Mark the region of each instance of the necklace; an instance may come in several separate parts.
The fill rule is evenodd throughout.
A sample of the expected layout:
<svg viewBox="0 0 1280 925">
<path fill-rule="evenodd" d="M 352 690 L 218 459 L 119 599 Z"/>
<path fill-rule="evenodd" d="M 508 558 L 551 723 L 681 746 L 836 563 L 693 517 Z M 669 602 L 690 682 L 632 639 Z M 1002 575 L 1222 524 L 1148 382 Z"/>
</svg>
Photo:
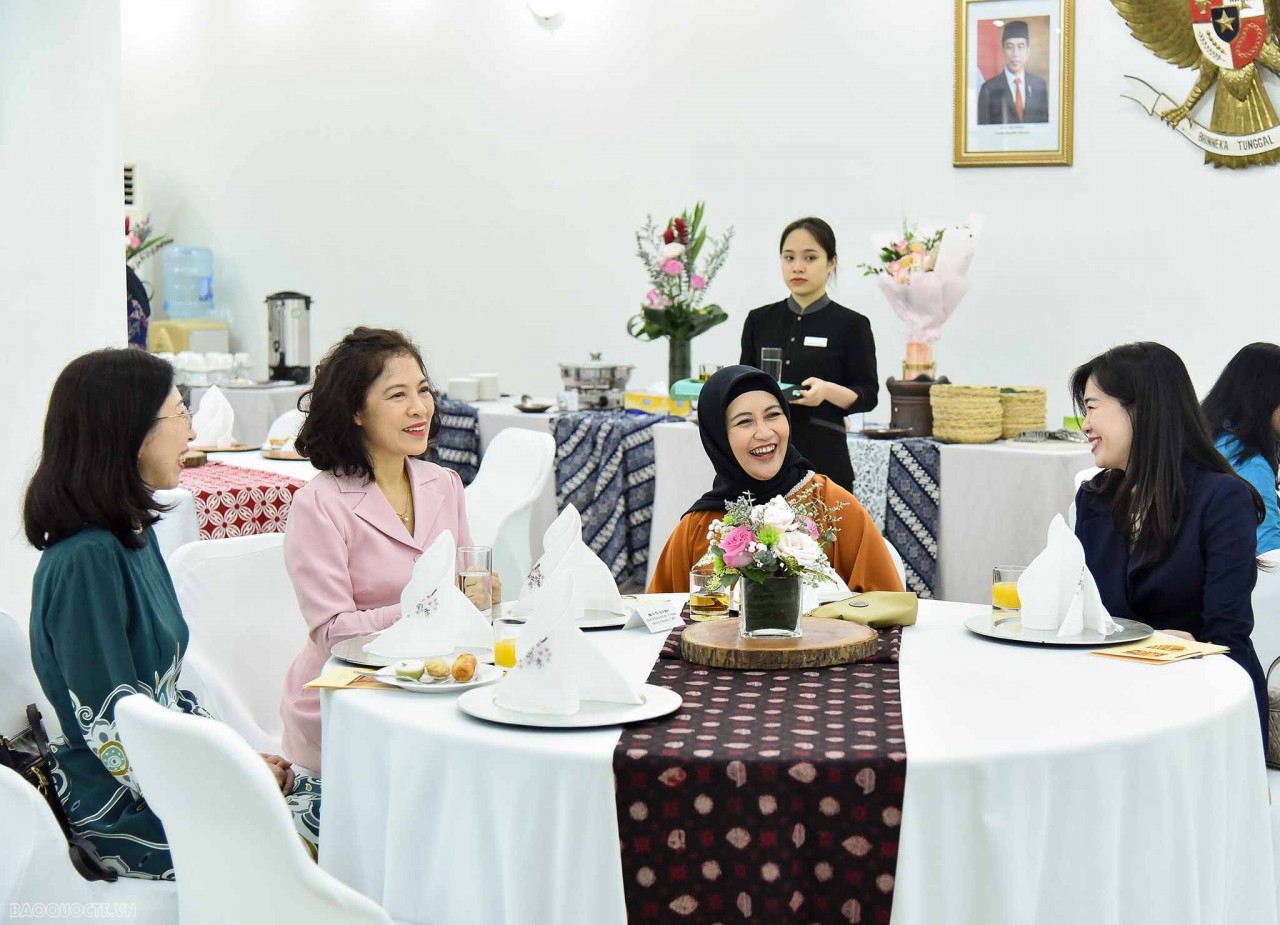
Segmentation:
<svg viewBox="0 0 1280 925">
<path fill-rule="evenodd" d="M 398 517 L 407 525 L 412 517 L 412 495 L 410 495 L 406 509 L 404 513 L 397 512 Z"/>
</svg>

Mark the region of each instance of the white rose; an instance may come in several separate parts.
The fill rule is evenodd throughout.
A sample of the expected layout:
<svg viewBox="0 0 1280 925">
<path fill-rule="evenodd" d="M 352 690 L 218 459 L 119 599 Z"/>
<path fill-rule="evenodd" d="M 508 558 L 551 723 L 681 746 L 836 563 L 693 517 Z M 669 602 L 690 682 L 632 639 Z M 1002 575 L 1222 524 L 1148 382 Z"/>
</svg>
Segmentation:
<svg viewBox="0 0 1280 925">
<path fill-rule="evenodd" d="M 683 257 L 686 251 L 685 245 L 678 242 L 674 242 L 664 245 L 662 256 L 664 260 L 675 259 L 679 259 Z"/>
<path fill-rule="evenodd" d="M 821 547 L 808 534 L 801 531 L 791 531 L 783 534 L 775 548 L 776 553 L 782 557 L 794 559 L 802 567 L 811 567 L 824 556 Z"/>
<path fill-rule="evenodd" d="M 780 531 L 784 531 L 791 527 L 795 519 L 795 515 L 783 497 L 779 496 L 774 498 L 764 505 L 757 505 L 752 511 L 752 519 L 760 525 L 772 527 Z"/>
</svg>

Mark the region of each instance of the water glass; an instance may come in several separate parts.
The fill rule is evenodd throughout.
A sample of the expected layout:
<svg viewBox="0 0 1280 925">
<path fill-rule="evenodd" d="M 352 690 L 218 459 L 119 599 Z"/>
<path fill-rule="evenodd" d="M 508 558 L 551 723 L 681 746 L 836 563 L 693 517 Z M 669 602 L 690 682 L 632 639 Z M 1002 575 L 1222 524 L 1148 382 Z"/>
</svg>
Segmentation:
<svg viewBox="0 0 1280 925">
<path fill-rule="evenodd" d="M 1004 618 L 1020 615 L 1020 602 L 1017 585 L 1019 579 L 1025 570 L 1025 566 L 998 566 L 993 568 L 992 583 L 992 619 L 994 623 Z"/>
<path fill-rule="evenodd" d="M 456 550 L 456 569 L 457 585 L 486 618 L 491 617 L 492 605 L 492 548 L 484 546 L 463 546 Z"/>
<path fill-rule="evenodd" d="M 779 382 L 782 380 L 783 370 L 783 353 L 782 348 L 770 347 L 761 348 L 761 370 Z"/>
<path fill-rule="evenodd" d="M 695 566 L 690 572 L 690 592 L 689 603 L 691 620 L 704 621 L 718 619 L 728 616 L 730 609 L 730 603 L 734 588 L 738 576 L 725 574 L 716 577 L 713 564 Z"/>
</svg>

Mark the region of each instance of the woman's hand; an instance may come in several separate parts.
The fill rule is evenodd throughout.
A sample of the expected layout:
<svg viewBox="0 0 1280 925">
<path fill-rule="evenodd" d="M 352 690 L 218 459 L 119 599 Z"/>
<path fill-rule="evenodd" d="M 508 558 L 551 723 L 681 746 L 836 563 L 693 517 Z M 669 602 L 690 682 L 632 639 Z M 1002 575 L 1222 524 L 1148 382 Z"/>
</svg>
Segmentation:
<svg viewBox="0 0 1280 925">
<path fill-rule="evenodd" d="M 281 756 L 261 753 L 264 760 L 273 773 L 282 793 L 287 795 L 292 791 L 295 780 L 295 773 L 292 768 L 291 762 Z"/>
<path fill-rule="evenodd" d="M 1166 635 L 1172 636 L 1194 642 L 1196 641 L 1195 637 L 1187 632 L 1175 630 L 1167 630 L 1158 631 Z"/>
<path fill-rule="evenodd" d="M 495 605 L 501 603 L 501 582 L 496 572 L 490 572 L 491 602 L 484 601 L 484 585 L 482 580 L 475 578 L 469 578 L 464 583 L 464 593 L 474 606 L 482 610 L 486 609 L 490 604 Z"/>
<path fill-rule="evenodd" d="M 830 383 L 815 377 L 809 377 L 801 384 L 806 390 L 801 397 L 791 399 L 791 404 L 809 407 L 817 407 L 827 400 L 830 389 Z"/>
</svg>

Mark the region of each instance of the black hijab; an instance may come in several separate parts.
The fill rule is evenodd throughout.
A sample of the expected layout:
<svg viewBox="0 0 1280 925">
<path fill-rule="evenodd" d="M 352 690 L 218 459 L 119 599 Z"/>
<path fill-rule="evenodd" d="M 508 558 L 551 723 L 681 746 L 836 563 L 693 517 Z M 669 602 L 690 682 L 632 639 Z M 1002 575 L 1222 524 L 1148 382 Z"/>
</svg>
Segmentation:
<svg viewBox="0 0 1280 925">
<path fill-rule="evenodd" d="M 776 497 L 784 495 L 802 481 L 813 468 L 794 446 L 789 438 L 785 457 L 777 474 L 770 481 L 760 481 L 747 474 L 735 457 L 728 438 L 727 409 L 736 398 L 748 392 L 765 391 L 776 397 L 789 422 L 791 418 L 788 403 L 776 381 L 770 376 L 754 367 L 738 365 L 724 368 L 713 374 L 702 387 L 698 400 L 698 422 L 702 444 L 716 471 L 712 489 L 695 502 L 686 513 L 701 511 L 724 511 L 727 504 L 749 491 L 757 503 L 762 504 Z"/>
</svg>

